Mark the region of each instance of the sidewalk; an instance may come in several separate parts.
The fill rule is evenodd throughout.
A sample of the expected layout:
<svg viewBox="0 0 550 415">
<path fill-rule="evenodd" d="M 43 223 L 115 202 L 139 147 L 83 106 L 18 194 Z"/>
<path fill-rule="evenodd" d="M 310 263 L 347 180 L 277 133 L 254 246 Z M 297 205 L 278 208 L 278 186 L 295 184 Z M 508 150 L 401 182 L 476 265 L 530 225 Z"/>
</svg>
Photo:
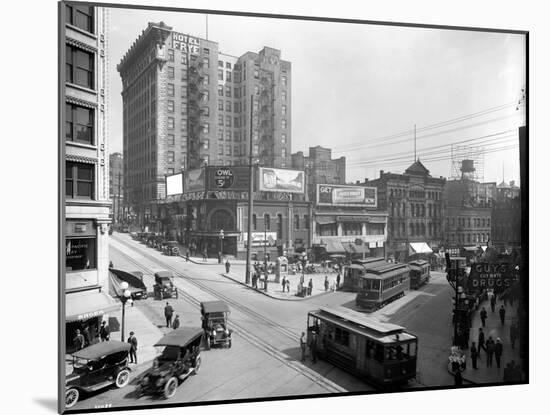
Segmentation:
<svg viewBox="0 0 550 415">
<path fill-rule="evenodd" d="M 516 311 L 516 304 L 512 308 L 508 302 L 506 309 L 505 324 L 501 326 L 501 323 L 498 311 L 503 302 L 497 298 L 494 314 L 491 310 L 490 302 L 487 300 L 480 304 L 472 319 L 472 326 L 470 330 L 470 339 L 469 344 L 471 348 L 471 342 L 477 342 L 479 329 L 482 325 L 479 315 L 480 311 L 484 306 L 488 314 L 486 325 L 483 329 L 486 341 L 491 336 L 494 341 L 499 337 L 503 346 L 503 353 L 501 359 L 501 367 L 497 368 L 495 359 L 493 355 L 493 367 L 487 367 L 487 353 L 481 349 L 477 364 L 478 369 L 473 369 L 469 348 L 466 354 L 467 356 L 466 369 L 462 374 L 464 381 L 478 384 L 503 382 L 503 374 L 507 364 L 513 360 L 518 366 L 521 361 L 519 355 L 519 338 L 515 343 L 515 349 L 512 349 L 510 339 L 510 327 L 513 321 L 517 320 Z"/>
<path fill-rule="evenodd" d="M 238 264 L 236 266 L 232 265 L 229 273 L 226 273 L 224 266 L 221 275 L 249 288 L 251 290 L 257 291 L 269 297 L 276 299 L 294 301 L 305 300 L 312 297 L 332 293 L 331 286 L 336 278 L 336 273 L 328 273 L 304 274 L 304 286 L 307 286 L 311 277 L 313 285 L 312 293 L 310 296 L 300 297 L 296 295 L 300 279 L 303 274 L 285 275 L 290 282 L 290 292 L 287 291 L 283 292 L 282 281 L 282 276 L 279 282 L 275 282 L 275 274 L 270 274 L 268 278 L 268 292 L 264 291 L 264 280 L 263 276 L 257 283 L 259 289 L 254 289 L 251 284 L 245 284 L 245 267 Z M 329 284 L 329 289 L 325 290 L 324 284 L 325 278 L 325 274 L 328 278 Z M 342 285 L 343 279 L 341 275 L 340 287 Z"/>
</svg>

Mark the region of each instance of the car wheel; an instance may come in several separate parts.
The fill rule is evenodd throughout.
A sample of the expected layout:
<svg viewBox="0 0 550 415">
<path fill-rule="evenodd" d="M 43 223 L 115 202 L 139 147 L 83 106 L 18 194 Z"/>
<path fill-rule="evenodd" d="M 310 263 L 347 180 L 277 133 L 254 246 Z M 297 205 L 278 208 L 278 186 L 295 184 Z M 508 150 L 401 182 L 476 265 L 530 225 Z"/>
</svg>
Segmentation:
<svg viewBox="0 0 550 415">
<path fill-rule="evenodd" d="M 115 383 L 118 388 L 120 388 L 124 387 L 129 383 L 130 377 L 130 373 L 127 369 L 123 369 L 117 374 Z"/>
<path fill-rule="evenodd" d="M 201 358 L 199 357 L 198 356 L 195 362 L 195 365 L 193 374 L 197 374 L 199 372 L 201 364 Z"/>
<path fill-rule="evenodd" d="M 66 408 L 70 408 L 74 406 L 77 402 L 79 398 L 79 392 L 76 388 L 71 388 L 66 391 L 65 402 L 65 406 Z"/>
<path fill-rule="evenodd" d="M 167 399 L 171 398 L 175 395 L 178 383 L 178 381 L 176 377 L 171 377 L 166 383 L 164 389 L 164 397 Z"/>
</svg>

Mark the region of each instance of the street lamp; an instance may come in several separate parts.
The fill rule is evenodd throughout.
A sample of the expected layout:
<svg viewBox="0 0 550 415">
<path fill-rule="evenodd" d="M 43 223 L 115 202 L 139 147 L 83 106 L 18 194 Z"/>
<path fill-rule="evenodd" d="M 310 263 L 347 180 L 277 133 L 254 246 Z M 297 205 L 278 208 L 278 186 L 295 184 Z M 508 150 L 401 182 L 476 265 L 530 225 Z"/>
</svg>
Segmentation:
<svg viewBox="0 0 550 415">
<path fill-rule="evenodd" d="M 121 283 L 122 294 L 119 295 L 120 299 L 122 303 L 122 312 L 121 333 L 121 341 L 124 342 L 124 334 L 125 314 L 125 305 L 127 301 L 133 302 L 132 301 L 130 297 L 131 297 L 131 293 L 128 289 L 129 287 L 128 283 L 125 281 Z"/>
<path fill-rule="evenodd" d="M 220 244 L 220 254 L 218 260 L 219 263 L 221 263 L 223 255 L 223 245 L 224 233 L 223 229 L 221 229 L 218 236 L 219 236 Z"/>
</svg>

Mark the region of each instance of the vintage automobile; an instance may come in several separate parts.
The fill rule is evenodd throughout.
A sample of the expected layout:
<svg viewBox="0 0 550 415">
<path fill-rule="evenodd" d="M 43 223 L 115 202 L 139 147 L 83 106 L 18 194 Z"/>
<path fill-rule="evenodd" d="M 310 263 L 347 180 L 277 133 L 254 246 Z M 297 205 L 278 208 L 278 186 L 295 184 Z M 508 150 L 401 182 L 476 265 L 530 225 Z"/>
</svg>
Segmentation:
<svg viewBox="0 0 550 415">
<path fill-rule="evenodd" d="M 155 273 L 155 281 L 154 290 L 155 298 L 158 299 L 172 298 L 173 297 L 178 298 L 178 294 L 177 289 L 173 282 L 174 278 L 173 274 L 169 271 L 159 271 Z"/>
<path fill-rule="evenodd" d="M 228 328 L 228 317 L 230 313 L 229 307 L 222 301 L 208 301 L 201 303 L 202 326 L 205 333 L 206 347 L 207 350 L 214 346 L 219 346 L 219 345 L 231 348 L 232 342 L 232 330 Z"/>
<path fill-rule="evenodd" d="M 190 375 L 198 374 L 201 364 L 200 347 L 203 335 L 203 330 L 197 327 L 186 327 L 172 331 L 155 344 L 155 347 L 164 347 L 162 353 L 154 359 L 152 368 L 146 371 L 139 380 L 136 392 L 139 397 L 146 394 L 161 395 L 168 399 L 174 396 L 178 385 Z"/>
<path fill-rule="evenodd" d="M 117 294 L 121 295 L 122 291 L 121 286 L 122 282 L 126 282 L 128 285 L 128 290 L 130 291 L 132 300 L 144 299 L 148 299 L 148 293 L 147 288 L 143 281 L 143 273 L 139 271 L 126 272 L 126 271 L 115 269 L 111 267 L 109 270 L 112 286 L 117 290 L 121 290 Z"/>
<path fill-rule="evenodd" d="M 121 342 L 112 340 L 105 342 L 101 342 L 77 351 L 72 354 L 72 361 L 73 371 L 66 378 L 65 408 L 70 408 L 76 404 L 82 394 L 96 391 L 114 384 L 119 388 L 126 386 L 129 382 L 130 378 L 130 371 L 127 360 L 130 347 L 129 343 Z"/>
<path fill-rule="evenodd" d="M 167 255 L 173 256 L 171 255 L 177 256 L 179 253 L 179 245 L 177 241 L 165 241 L 163 245 L 163 252 Z"/>
</svg>

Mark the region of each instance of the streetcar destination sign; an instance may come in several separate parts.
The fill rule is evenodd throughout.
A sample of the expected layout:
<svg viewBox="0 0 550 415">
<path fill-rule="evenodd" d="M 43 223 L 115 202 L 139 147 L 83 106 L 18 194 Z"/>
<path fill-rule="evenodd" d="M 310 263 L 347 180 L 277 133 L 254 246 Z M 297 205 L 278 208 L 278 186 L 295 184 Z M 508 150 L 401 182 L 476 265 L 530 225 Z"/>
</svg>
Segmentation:
<svg viewBox="0 0 550 415">
<path fill-rule="evenodd" d="M 511 264 L 505 263 L 474 263 L 471 267 L 470 275 L 468 280 L 470 288 L 475 289 L 479 288 L 483 289 L 483 288 L 506 289 L 514 282 L 514 273 Z"/>
</svg>

